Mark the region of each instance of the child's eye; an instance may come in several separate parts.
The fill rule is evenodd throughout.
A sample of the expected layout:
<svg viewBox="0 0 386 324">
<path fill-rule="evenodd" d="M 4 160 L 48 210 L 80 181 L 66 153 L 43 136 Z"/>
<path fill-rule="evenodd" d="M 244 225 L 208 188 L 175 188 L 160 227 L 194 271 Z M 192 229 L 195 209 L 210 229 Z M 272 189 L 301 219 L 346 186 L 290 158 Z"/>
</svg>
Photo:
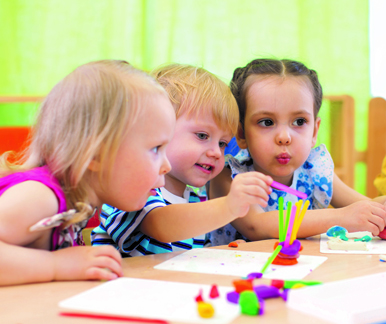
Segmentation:
<svg viewBox="0 0 386 324">
<path fill-rule="evenodd" d="M 201 140 L 205 140 L 209 138 L 209 136 L 207 134 L 203 133 L 196 133 L 196 136 Z"/>
<path fill-rule="evenodd" d="M 226 148 L 228 145 L 228 143 L 223 141 L 219 142 L 219 147 L 222 148 Z"/>
<path fill-rule="evenodd" d="M 154 147 L 151 151 L 156 154 L 157 154 L 160 146 L 156 146 L 158 147 Z"/>
<path fill-rule="evenodd" d="M 261 120 L 257 123 L 260 125 L 264 127 L 268 127 L 273 125 L 274 124 L 272 120 L 270 119 L 265 119 Z"/>
<path fill-rule="evenodd" d="M 305 124 L 307 122 L 306 119 L 302 118 L 299 118 L 297 119 L 293 122 L 294 127 L 295 126 L 301 126 Z"/>
</svg>

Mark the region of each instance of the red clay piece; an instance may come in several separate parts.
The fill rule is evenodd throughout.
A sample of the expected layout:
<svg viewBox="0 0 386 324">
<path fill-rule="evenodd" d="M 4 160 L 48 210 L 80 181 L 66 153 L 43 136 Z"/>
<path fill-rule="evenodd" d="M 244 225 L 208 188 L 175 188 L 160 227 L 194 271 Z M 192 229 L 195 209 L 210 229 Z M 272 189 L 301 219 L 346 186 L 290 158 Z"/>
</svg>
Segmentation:
<svg viewBox="0 0 386 324">
<path fill-rule="evenodd" d="M 378 236 L 382 239 L 385 240 L 386 240 L 386 227 L 384 230 L 380 232 Z"/>
<path fill-rule="evenodd" d="M 283 288 L 284 284 L 284 280 L 275 280 L 275 279 L 271 281 L 271 286 L 275 287 L 279 289 Z"/>
<path fill-rule="evenodd" d="M 200 289 L 199 295 L 195 297 L 196 302 L 203 302 L 202 293 L 202 289 Z"/>
<path fill-rule="evenodd" d="M 216 285 L 212 285 L 210 292 L 210 298 L 214 299 L 215 298 L 219 297 L 220 296 L 218 290 L 217 286 Z"/>
<path fill-rule="evenodd" d="M 232 282 L 234 283 L 233 284 L 237 293 L 240 293 L 246 290 L 253 290 L 253 287 L 252 280 L 236 280 Z"/>
<path fill-rule="evenodd" d="M 228 248 L 229 247 L 237 248 L 238 247 L 238 243 L 236 242 L 231 242 L 228 244 Z"/>
<path fill-rule="evenodd" d="M 279 254 L 273 261 L 272 264 L 279 265 L 294 265 L 298 263 L 297 259 L 286 259 L 280 258 Z"/>
</svg>

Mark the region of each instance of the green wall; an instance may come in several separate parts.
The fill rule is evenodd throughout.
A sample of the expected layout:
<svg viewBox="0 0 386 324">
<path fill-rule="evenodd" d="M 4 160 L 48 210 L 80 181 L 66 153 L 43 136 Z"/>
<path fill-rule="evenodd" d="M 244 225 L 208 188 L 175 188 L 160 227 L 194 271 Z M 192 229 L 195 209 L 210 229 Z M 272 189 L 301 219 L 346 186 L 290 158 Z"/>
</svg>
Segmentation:
<svg viewBox="0 0 386 324">
<path fill-rule="evenodd" d="M 362 150 L 366 148 L 367 105 L 370 96 L 369 77 L 368 1 L 358 0 L 129 0 L 0 0 L 0 95 L 45 95 L 54 84 L 80 64 L 99 59 L 125 59 L 137 67 L 149 70 L 162 63 L 177 62 L 199 65 L 220 76 L 227 82 L 231 78 L 233 70 L 255 58 L 263 56 L 298 59 L 318 71 L 325 94 L 350 94 L 356 99 L 356 148 Z M 36 105 L 31 104 L 2 104 L 0 108 L 0 125 L 25 125 L 32 123 Z M 363 169 L 359 174 L 356 188 L 364 192 Z M 321 141 L 328 139 L 328 133 L 323 134 L 322 126 Z"/>
</svg>

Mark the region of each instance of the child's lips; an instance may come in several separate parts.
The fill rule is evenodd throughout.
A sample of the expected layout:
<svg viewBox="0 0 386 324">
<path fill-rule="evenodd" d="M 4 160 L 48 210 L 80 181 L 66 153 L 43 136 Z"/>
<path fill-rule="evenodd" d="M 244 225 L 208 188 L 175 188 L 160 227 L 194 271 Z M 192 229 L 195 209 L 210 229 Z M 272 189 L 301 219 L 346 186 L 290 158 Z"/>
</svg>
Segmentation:
<svg viewBox="0 0 386 324">
<path fill-rule="evenodd" d="M 214 168 L 214 166 L 212 165 L 206 164 L 202 164 L 196 163 L 196 167 L 197 165 L 200 169 L 202 171 L 205 173 L 209 174 L 213 172 Z"/>
<path fill-rule="evenodd" d="M 290 155 L 286 153 L 281 153 L 283 154 L 279 154 L 276 158 L 279 163 L 283 165 L 288 164 L 290 162 L 291 158 L 291 156 Z"/>
</svg>

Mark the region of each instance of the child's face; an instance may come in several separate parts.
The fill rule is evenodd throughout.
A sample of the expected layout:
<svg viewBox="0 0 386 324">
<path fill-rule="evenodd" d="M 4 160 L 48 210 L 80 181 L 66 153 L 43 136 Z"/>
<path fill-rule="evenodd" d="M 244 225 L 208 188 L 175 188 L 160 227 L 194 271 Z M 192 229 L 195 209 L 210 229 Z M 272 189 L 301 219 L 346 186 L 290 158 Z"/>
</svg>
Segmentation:
<svg viewBox="0 0 386 324">
<path fill-rule="evenodd" d="M 166 183 L 165 188 L 181 197 L 187 184 L 196 187 L 202 187 L 210 180 L 220 173 L 224 166 L 224 151 L 227 144 L 231 140 L 232 136 L 231 131 L 225 131 L 220 129 L 212 117 L 211 112 L 206 114 L 202 113 L 197 116 L 188 117 L 185 112 L 177 119 L 175 133 L 173 138 L 167 148 L 167 155 L 172 167 L 171 172 L 166 175 Z"/>
<path fill-rule="evenodd" d="M 284 80 L 275 76 L 255 81 L 248 90 L 246 100 L 245 129 L 245 139 L 238 138 L 239 145 L 243 148 L 248 148 L 254 162 L 255 170 L 271 176 L 275 180 L 286 185 L 290 185 L 294 171 L 302 165 L 306 160 L 316 142 L 320 121 L 320 117 L 315 120 L 313 107 L 314 99 L 310 88 L 302 77 L 288 77 Z"/>
<path fill-rule="evenodd" d="M 141 107 L 140 116 L 124 138 L 122 143 L 118 150 L 116 158 L 113 167 L 110 181 L 103 191 L 101 201 L 123 210 L 128 211 L 139 210 L 144 206 L 149 196 L 155 194 L 153 189 L 164 186 L 165 182 L 164 175 L 170 171 L 170 164 L 166 156 L 166 145 L 169 143 L 173 136 L 175 124 L 175 112 L 168 98 L 164 96 L 158 95 L 147 100 L 146 104 Z"/>
</svg>

